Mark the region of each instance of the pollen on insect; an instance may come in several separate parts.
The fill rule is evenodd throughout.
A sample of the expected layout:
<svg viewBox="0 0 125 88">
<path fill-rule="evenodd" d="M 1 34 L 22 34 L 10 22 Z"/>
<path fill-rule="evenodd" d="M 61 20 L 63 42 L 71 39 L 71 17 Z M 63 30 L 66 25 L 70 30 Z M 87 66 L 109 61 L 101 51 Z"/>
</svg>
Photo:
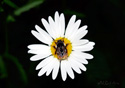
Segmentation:
<svg viewBox="0 0 125 88">
<path fill-rule="evenodd" d="M 60 60 L 64 60 L 68 58 L 70 55 L 72 51 L 72 45 L 70 41 L 71 40 L 67 40 L 69 39 L 62 37 L 58 37 L 60 38 L 56 38 L 55 41 L 54 39 L 51 45 L 51 52 L 54 57 Z"/>
</svg>

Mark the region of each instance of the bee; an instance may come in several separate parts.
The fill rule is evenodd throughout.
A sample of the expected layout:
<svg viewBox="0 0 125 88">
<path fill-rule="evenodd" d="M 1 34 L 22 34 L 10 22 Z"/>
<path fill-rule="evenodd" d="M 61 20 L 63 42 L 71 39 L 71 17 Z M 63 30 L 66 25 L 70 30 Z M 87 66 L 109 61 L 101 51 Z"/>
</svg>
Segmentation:
<svg viewBox="0 0 125 88">
<path fill-rule="evenodd" d="M 58 42 L 54 42 L 56 43 L 56 47 L 53 47 L 56 49 L 55 54 L 56 54 L 58 59 L 61 60 L 67 59 L 68 55 L 66 47 L 69 45 L 67 43 L 65 46 L 64 41 L 60 40 L 56 41 Z"/>
</svg>

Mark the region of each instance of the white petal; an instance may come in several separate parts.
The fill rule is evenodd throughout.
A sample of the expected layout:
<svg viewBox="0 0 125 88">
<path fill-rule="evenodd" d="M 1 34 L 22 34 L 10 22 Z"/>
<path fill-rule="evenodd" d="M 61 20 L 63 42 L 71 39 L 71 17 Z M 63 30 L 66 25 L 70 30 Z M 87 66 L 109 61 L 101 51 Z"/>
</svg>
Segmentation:
<svg viewBox="0 0 125 88">
<path fill-rule="evenodd" d="M 76 58 L 75 56 L 74 60 L 80 63 L 84 64 L 88 64 L 88 61 L 85 59 L 78 57 L 80 58 Z"/>
<path fill-rule="evenodd" d="M 46 30 L 50 35 L 50 36 L 54 38 L 53 31 L 53 30 L 50 26 L 48 22 L 43 18 L 41 20 Z"/>
<path fill-rule="evenodd" d="M 61 32 L 61 37 L 64 37 L 65 25 L 65 18 L 63 12 L 60 16 L 60 20 Z"/>
<path fill-rule="evenodd" d="M 55 20 L 55 23 L 58 24 L 59 20 L 59 14 L 57 10 L 55 13 L 55 18 L 54 16 Z"/>
<path fill-rule="evenodd" d="M 80 25 L 81 21 L 82 20 L 77 20 L 72 26 L 72 27 L 69 32 L 68 34 L 70 34 L 66 37 L 72 41 L 76 36 L 75 35 Z"/>
<path fill-rule="evenodd" d="M 86 71 L 86 67 L 81 63 L 78 62 L 74 60 L 77 65 L 78 65 L 81 70 Z"/>
<path fill-rule="evenodd" d="M 43 68 L 39 71 L 38 76 L 42 76 L 47 70 L 45 67 Z"/>
<path fill-rule="evenodd" d="M 61 63 L 61 74 L 63 81 L 65 81 L 67 77 L 66 71 L 66 67 L 65 62 L 66 64 L 65 60 L 62 60 Z"/>
<path fill-rule="evenodd" d="M 55 80 L 58 74 L 60 63 L 58 59 L 56 59 L 55 65 L 53 69 L 52 75 L 52 79 Z"/>
<path fill-rule="evenodd" d="M 50 45 L 50 42 L 49 42 L 39 33 L 33 30 L 30 32 L 40 41 L 46 44 Z"/>
<path fill-rule="evenodd" d="M 86 39 L 81 39 L 83 40 L 79 40 L 72 43 L 72 46 L 77 46 L 86 44 L 90 41 Z"/>
<path fill-rule="evenodd" d="M 63 36 L 61 36 L 62 35 L 62 29 L 61 29 L 61 18 L 59 18 L 59 21 L 58 24 L 56 24 L 56 28 L 57 28 L 56 30 L 57 30 L 58 33 L 58 37 L 63 37 Z M 55 23 L 56 23 L 56 22 Z"/>
<path fill-rule="evenodd" d="M 31 54 L 38 54 L 38 55 L 42 55 L 44 59 L 44 57 L 46 57 L 52 54 L 51 53 L 50 50 L 48 52 L 43 52 L 43 50 L 29 50 L 28 53 L 31 53 Z M 43 52 L 43 53 L 42 52 Z"/>
<path fill-rule="evenodd" d="M 47 77 L 51 72 L 55 65 L 56 61 L 57 58 L 53 58 L 53 59 L 49 65 L 50 65 L 50 66 L 47 71 L 46 74 Z"/>
<path fill-rule="evenodd" d="M 76 57 L 71 57 L 73 58 L 69 60 L 73 61 L 71 62 L 78 66 L 81 70 L 86 71 L 86 67 L 81 63 L 76 61 L 76 60 L 73 59 Z"/>
<path fill-rule="evenodd" d="M 76 33 L 76 35 L 80 35 L 83 34 L 83 33 L 87 28 L 89 26 L 85 25 L 81 27 L 80 27 Z"/>
<path fill-rule="evenodd" d="M 40 60 L 48 56 L 49 55 L 38 54 L 40 55 L 35 55 L 30 58 L 31 61 L 35 61 Z"/>
<path fill-rule="evenodd" d="M 57 34 L 56 34 L 59 38 L 60 36 L 61 31 L 59 30 L 61 30 L 59 26 L 60 18 L 59 19 L 59 14 L 56 10 L 55 14 L 55 18 L 54 16 L 55 20 L 55 29 Z"/>
<path fill-rule="evenodd" d="M 35 49 L 33 50 L 42 49 L 46 50 L 50 49 L 50 47 L 46 45 L 40 44 L 32 44 L 27 47 L 30 49 Z"/>
<path fill-rule="evenodd" d="M 42 76 L 48 69 L 49 68 L 50 68 L 49 64 L 51 63 L 49 63 L 41 69 L 38 74 L 38 76 Z"/>
<path fill-rule="evenodd" d="M 72 60 L 68 60 L 68 61 L 70 64 L 73 70 L 79 74 L 81 74 L 81 70 L 79 68 Z M 72 59 L 70 56 L 68 59 L 71 58 Z"/>
<path fill-rule="evenodd" d="M 67 38 L 69 34 L 74 23 L 75 23 L 76 15 L 73 15 L 70 19 L 66 29 L 65 37 Z"/>
<path fill-rule="evenodd" d="M 36 70 L 37 70 L 43 67 L 49 63 L 54 59 L 52 57 L 54 56 L 49 56 L 51 57 L 48 57 L 43 60 L 37 65 Z"/>
<path fill-rule="evenodd" d="M 40 44 L 31 44 L 33 45 L 29 45 L 28 48 L 32 50 L 27 51 L 29 52 L 27 53 L 38 54 L 43 54 L 44 55 L 49 54 L 50 56 L 51 52 L 50 47 L 46 45 Z"/>
<path fill-rule="evenodd" d="M 52 62 L 51 60 L 49 63 L 48 61 L 48 65 L 47 63 L 44 67 L 41 67 L 43 68 L 39 71 L 38 76 L 42 76 L 44 73 L 48 71 L 48 69 L 52 66 L 50 65 Z"/>
<path fill-rule="evenodd" d="M 93 55 L 79 51 L 72 51 L 71 55 L 75 56 L 75 57 L 80 58 L 83 59 L 81 58 L 86 59 L 93 59 Z"/>
<path fill-rule="evenodd" d="M 66 70 L 69 76 L 73 79 L 74 79 L 74 74 L 69 62 L 67 60 L 66 62 Z"/>
<path fill-rule="evenodd" d="M 83 31 L 85 32 L 81 32 L 81 34 L 76 34 L 76 38 L 75 36 L 73 40 L 72 38 L 72 42 L 75 42 L 85 36 L 88 32 L 88 30 Z"/>
<path fill-rule="evenodd" d="M 83 55 L 84 54 L 82 54 L 79 52 L 72 51 L 72 56 L 75 58 L 73 59 L 79 62 L 84 64 L 88 64 L 88 62 Z"/>
<path fill-rule="evenodd" d="M 50 45 L 52 41 L 52 37 L 51 39 L 50 35 L 37 25 L 35 25 L 35 27 L 40 34 L 41 34 L 44 39 L 46 39 L 46 40 L 49 44 Z"/>
<path fill-rule="evenodd" d="M 88 59 L 93 59 L 93 55 L 86 53 L 82 53 L 85 58 Z"/>
<path fill-rule="evenodd" d="M 93 46 L 96 44 L 94 42 L 90 42 L 84 45 L 77 46 L 73 46 L 73 50 L 80 51 L 89 51 L 93 49 Z"/>
<path fill-rule="evenodd" d="M 55 35 L 57 34 L 56 27 L 55 28 L 55 23 L 50 15 L 48 18 L 51 30 L 52 33 L 50 35 L 55 39 L 59 36 Z"/>
<path fill-rule="evenodd" d="M 89 26 L 85 25 L 81 27 L 80 27 L 77 32 L 77 34 L 81 34 L 81 32 L 84 32 L 87 28 Z"/>
<path fill-rule="evenodd" d="M 84 26 L 78 29 L 78 30 L 74 35 L 74 39 L 73 37 L 72 42 L 76 41 L 84 37 L 88 32 L 89 31 L 84 29 L 87 29 L 87 25 Z"/>
</svg>

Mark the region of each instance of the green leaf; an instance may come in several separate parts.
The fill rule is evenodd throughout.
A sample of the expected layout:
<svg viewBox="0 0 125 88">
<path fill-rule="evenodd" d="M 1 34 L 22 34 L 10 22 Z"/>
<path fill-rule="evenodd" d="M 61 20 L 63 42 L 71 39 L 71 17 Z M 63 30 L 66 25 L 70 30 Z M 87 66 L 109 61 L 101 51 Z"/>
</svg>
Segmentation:
<svg viewBox="0 0 125 88">
<path fill-rule="evenodd" d="M 9 22 L 15 22 L 15 18 L 11 15 L 8 15 L 6 21 Z"/>
<path fill-rule="evenodd" d="M 11 7 L 17 9 L 18 7 L 16 4 L 9 0 L 4 0 L 4 4 L 5 3 Z"/>
<path fill-rule="evenodd" d="M 3 12 L 4 10 L 0 5 L 0 12 Z"/>
<path fill-rule="evenodd" d="M 22 7 L 14 11 L 14 15 L 18 16 L 22 13 L 27 11 L 43 3 L 45 1 L 43 0 L 38 0 L 34 1 L 25 5 Z"/>
<path fill-rule="evenodd" d="M 67 9 L 63 11 L 65 12 L 63 13 L 70 15 L 77 15 L 77 17 L 84 18 L 85 16 L 85 14 L 77 12 L 72 10 Z"/>
<path fill-rule="evenodd" d="M 9 59 L 15 64 L 19 71 L 20 75 L 20 77 L 25 84 L 27 84 L 27 83 L 28 79 L 27 81 L 27 76 L 24 69 L 23 68 L 21 64 L 16 57 L 11 55 L 7 53 L 5 53 L 5 57 L 7 57 Z"/>
<path fill-rule="evenodd" d="M 4 61 L 3 60 L 1 55 L 0 58 L 0 75 L 1 73 L 0 78 L 6 78 L 8 74 L 7 73 Z"/>
</svg>

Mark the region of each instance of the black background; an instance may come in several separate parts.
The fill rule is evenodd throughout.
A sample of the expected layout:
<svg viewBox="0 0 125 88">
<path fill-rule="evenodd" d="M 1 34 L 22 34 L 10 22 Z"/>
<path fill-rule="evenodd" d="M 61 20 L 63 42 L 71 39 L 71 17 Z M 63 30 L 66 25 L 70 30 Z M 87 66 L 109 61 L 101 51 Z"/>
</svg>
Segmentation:
<svg viewBox="0 0 125 88">
<path fill-rule="evenodd" d="M 124 33 L 125 27 L 125 6 L 123 2 L 123 0 L 92 0 L 45 0 L 42 4 L 24 12 L 18 16 L 14 15 L 14 13 L 15 9 L 10 6 L 2 1 L 0 7 L 4 10 L 0 12 L 0 54 L 2 58 L 5 65 L 6 69 L 8 75 L 0 78 L 0 88 L 53 88 L 51 87 L 58 88 L 125 88 L 125 72 L 124 63 L 125 55 L 124 57 L 125 50 L 124 52 L 125 42 L 124 44 L 125 38 L 124 39 L 125 31 Z M 41 61 L 32 62 L 28 59 L 33 55 L 28 54 L 27 51 L 28 51 L 27 46 L 30 44 L 34 44 L 41 43 L 31 34 L 31 30 L 35 30 L 35 24 L 37 24 L 43 28 L 44 28 L 41 22 L 41 18 L 43 18 L 48 19 L 48 15 L 54 17 L 54 14 L 56 10 L 60 13 L 64 13 L 67 25 L 68 21 L 73 14 L 76 14 L 77 18 L 82 20 L 81 26 L 84 25 L 88 25 L 88 33 L 85 37 L 85 38 L 95 42 L 96 43 L 95 47 L 92 51 L 88 52 L 91 53 L 94 57 L 94 59 L 90 60 L 88 65 L 86 65 L 87 69 L 88 70 L 79 75 L 75 72 L 75 79 L 73 80 L 69 77 L 68 76 L 66 81 L 62 81 L 60 71 L 56 80 L 52 80 L 52 75 L 51 75 L 47 77 L 44 75 L 40 77 L 36 75 L 40 72 L 35 70 L 36 65 Z M 9 57 L 5 55 L 5 49 L 6 45 L 5 34 L 9 35 L 8 36 L 8 50 L 11 55 L 17 58 L 25 73 L 24 80 L 23 78 L 18 67 Z M 14 0 L 10 0 L 18 6 L 21 7 L 27 3 L 35 1 L 36 0 L 20 0 L 18 1 Z M 12 16 L 13 20 L 8 18 L 8 16 Z M 4 75 L 1 72 L 0 75 Z"/>
</svg>

